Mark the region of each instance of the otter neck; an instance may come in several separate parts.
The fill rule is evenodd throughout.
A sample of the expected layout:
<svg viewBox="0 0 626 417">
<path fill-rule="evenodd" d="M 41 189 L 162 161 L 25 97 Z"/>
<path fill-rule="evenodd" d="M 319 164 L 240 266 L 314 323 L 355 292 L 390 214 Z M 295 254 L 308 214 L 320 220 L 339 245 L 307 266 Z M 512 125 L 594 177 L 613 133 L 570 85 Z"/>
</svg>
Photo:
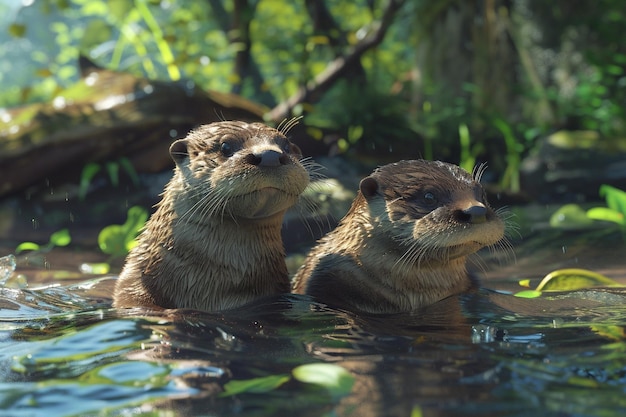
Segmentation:
<svg viewBox="0 0 626 417">
<path fill-rule="evenodd" d="M 398 240 L 388 233 L 389 227 L 380 224 L 386 217 L 374 215 L 367 204 L 355 202 L 355 204 L 333 238 L 342 236 L 341 241 L 333 240 L 333 242 L 356 258 L 357 263 L 371 276 L 376 276 L 389 289 L 404 296 L 402 309 L 430 304 L 447 297 L 468 290 L 473 285 L 466 268 L 466 257 L 460 257 L 443 262 L 434 260 L 410 260 L 402 257 L 410 247 L 398 244 Z"/>
</svg>

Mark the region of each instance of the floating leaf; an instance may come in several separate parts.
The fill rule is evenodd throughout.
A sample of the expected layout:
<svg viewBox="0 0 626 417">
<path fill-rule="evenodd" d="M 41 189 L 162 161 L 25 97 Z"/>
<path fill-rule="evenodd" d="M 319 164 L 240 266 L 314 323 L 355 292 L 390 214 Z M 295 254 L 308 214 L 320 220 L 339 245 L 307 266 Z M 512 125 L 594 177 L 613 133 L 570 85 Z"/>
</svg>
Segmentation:
<svg viewBox="0 0 626 417">
<path fill-rule="evenodd" d="M 518 284 L 522 287 L 530 288 L 530 279 L 523 279 L 519 281 Z"/>
<path fill-rule="evenodd" d="M 50 237 L 49 242 L 51 246 L 55 246 L 64 247 L 71 243 L 71 237 L 68 229 L 66 228 L 53 233 Z"/>
<path fill-rule="evenodd" d="M 35 251 L 40 250 L 41 246 L 33 242 L 22 242 L 17 246 L 15 250 L 15 254 L 18 254 L 24 251 Z"/>
<path fill-rule="evenodd" d="M 84 263 L 80 265 L 80 272 L 84 274 L 105 274 L 109 273 L 110 269 L 110 265 L 107 263 Z"/>
<path fill-rule="evenodd" d="M 225 391 L 219 395 L 223 397 L 235 395 L 243 393 L 264 393 L 272 391 L 291 379 L 288 375 L 280 374 L 278 375 L 273 375 L 245 380 L 232 380 L 226 383 L 224 386 Z"/>
<path fill-rule="evenodd" d="M 562 269 L 554 271 L 545 276 L 536 289 L 538 291 L 563 291 L 574 290 L 596 286 L 621 286 L 620 284 L 603 275 L 584 269 Z"/>
<path fill-rule="evenodd" d="M 314 384 L 322 387 L 326 389 L 335 397 L 340 397 L 349 394 L 352 388 L 355 379 L 353 375 L 342 367 L 334 364 L 320 363 L 302 365 L 294 368 L 292 372 L 294 377 L 298 380 L 302 382 Z"/>
<path fill-rule="evenodd" d="M 524 290 L 514 294 L 514 296 L 522 298 L 536 298 L 540 297 L 542 293 L 541 291 L 533 290 Z"/>
<path fill-rule="evenodd" d="M 600 196 L 604 197 L 606 201 L 608 207 L 626 216 L 626 192 L 617 188 L 605 184 L 600 186 L 599 192 Z"/>
<path fill-rule="evenodd" d="M 587 211 L 587 215 L 590 219 L 606 221 L 613 222 L 623 226 L 626 225 L 626 220 L 623 214 L 613 209 L 604 207 L 597 207 L 591 209 Z"/>
<path fill-rule="evenodd" d="M 567 204 L 558 209 L 550 218 L 550 226 L 556 228 L 578 228 L 590 226 L 593 222 L 587 215 L 586 211 L 576 204 Z"/>
</svg>

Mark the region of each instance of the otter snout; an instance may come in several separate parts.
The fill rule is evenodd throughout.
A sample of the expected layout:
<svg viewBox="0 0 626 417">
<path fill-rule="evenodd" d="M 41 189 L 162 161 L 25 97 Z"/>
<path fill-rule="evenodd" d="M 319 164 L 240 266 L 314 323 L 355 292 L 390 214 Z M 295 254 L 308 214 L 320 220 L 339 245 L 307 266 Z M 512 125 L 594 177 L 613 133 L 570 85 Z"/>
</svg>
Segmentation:
<svg viewBox="0 0 626 417">
<path fill-rule="evenodd" d="M 474 202 L 469 204 L 466 208 L 457 210 L 455 213 L 455 216 L 458 221 L 462 223 L 479 224 L 487 222 L 487 217 L 488 211 L 487 207 L 483 204 L 478 202 Z"/>
<path fill-rule="evenodd" d="M 284 152 L 276 151 L 272 149 L 265 149 L 258 152 L 254 152 L 248 156 L 248 162 L 254 165 L 262 167 L 277 167 L 283 165 L 287 165 L 289 162 L 289 158 Z"/>
<path fill-rule="evenodd" d="M 288 164 L 289 162 L 289 157 L 284 152 L 265 148 L 267 149 L 260 149 L 254 150 L 246 157 L 246 161 L 252 165 L 263 167 L 275 167 Z"/>
</svg>

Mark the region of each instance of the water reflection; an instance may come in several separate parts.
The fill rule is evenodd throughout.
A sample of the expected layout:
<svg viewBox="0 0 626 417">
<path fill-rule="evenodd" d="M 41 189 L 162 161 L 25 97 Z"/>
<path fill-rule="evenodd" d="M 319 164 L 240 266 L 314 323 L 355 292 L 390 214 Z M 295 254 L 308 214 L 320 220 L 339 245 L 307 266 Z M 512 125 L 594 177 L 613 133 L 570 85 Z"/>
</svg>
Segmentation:
<svg viewBox="0 0 626 417">
<path fill-rule="evenodd" d="M 289 416 L 330 415 L 346 416 L 529 415 L 620 415 L 626 411 L 626 346 L 623 326 L 626 322 L 625 294 L 619 290 L 598 290 L 552 295 L 550 299 L 521 299 L 487 290 L 448 299 L 417 314 L 382 316 L 359 316 L 327 308 L 301 296 L 284 296 L 238 310 L 223 312 L 119 310 L 109 309 L 111 279 L 100 279 L 79 285 L 31 290 L 2 290 L 0 297 L 0 395 L 1 415 L 21 416 L 102 415 L 203 415 Z M 350 395 L 342 395 L 293 378 L 292 370 L 303 363 L 334 363 L 350 371 L 355 380 Z M 233 395 L 227 383 L 235 380 L 249 385 Z"/>
</svg>

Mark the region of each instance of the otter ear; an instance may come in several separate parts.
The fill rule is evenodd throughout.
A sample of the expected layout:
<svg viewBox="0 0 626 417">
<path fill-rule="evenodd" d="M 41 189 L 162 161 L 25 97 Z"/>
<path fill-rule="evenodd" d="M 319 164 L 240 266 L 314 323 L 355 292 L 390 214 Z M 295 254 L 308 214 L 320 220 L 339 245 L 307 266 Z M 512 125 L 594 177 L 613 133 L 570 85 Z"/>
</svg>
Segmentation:
<svg viewBox="0 0 626 417">
<path fill-rule="evenodd" d="M 361 180 L 359 187 L 361 192 L 364 197 L 368 199 L 372 197 L 377 194 L 378 188 L 378 184 L 374 178 L 369 176 Z"/>
<path fill-rule="evenodd" d="M 181 139 L 172 143 L 169 149 L 171 157 L 177 165 L 181 163 L 184 159 L 188 157 L 188 148 L 187 150 L 188 143 L 186 139 Z"/>
</svg>

